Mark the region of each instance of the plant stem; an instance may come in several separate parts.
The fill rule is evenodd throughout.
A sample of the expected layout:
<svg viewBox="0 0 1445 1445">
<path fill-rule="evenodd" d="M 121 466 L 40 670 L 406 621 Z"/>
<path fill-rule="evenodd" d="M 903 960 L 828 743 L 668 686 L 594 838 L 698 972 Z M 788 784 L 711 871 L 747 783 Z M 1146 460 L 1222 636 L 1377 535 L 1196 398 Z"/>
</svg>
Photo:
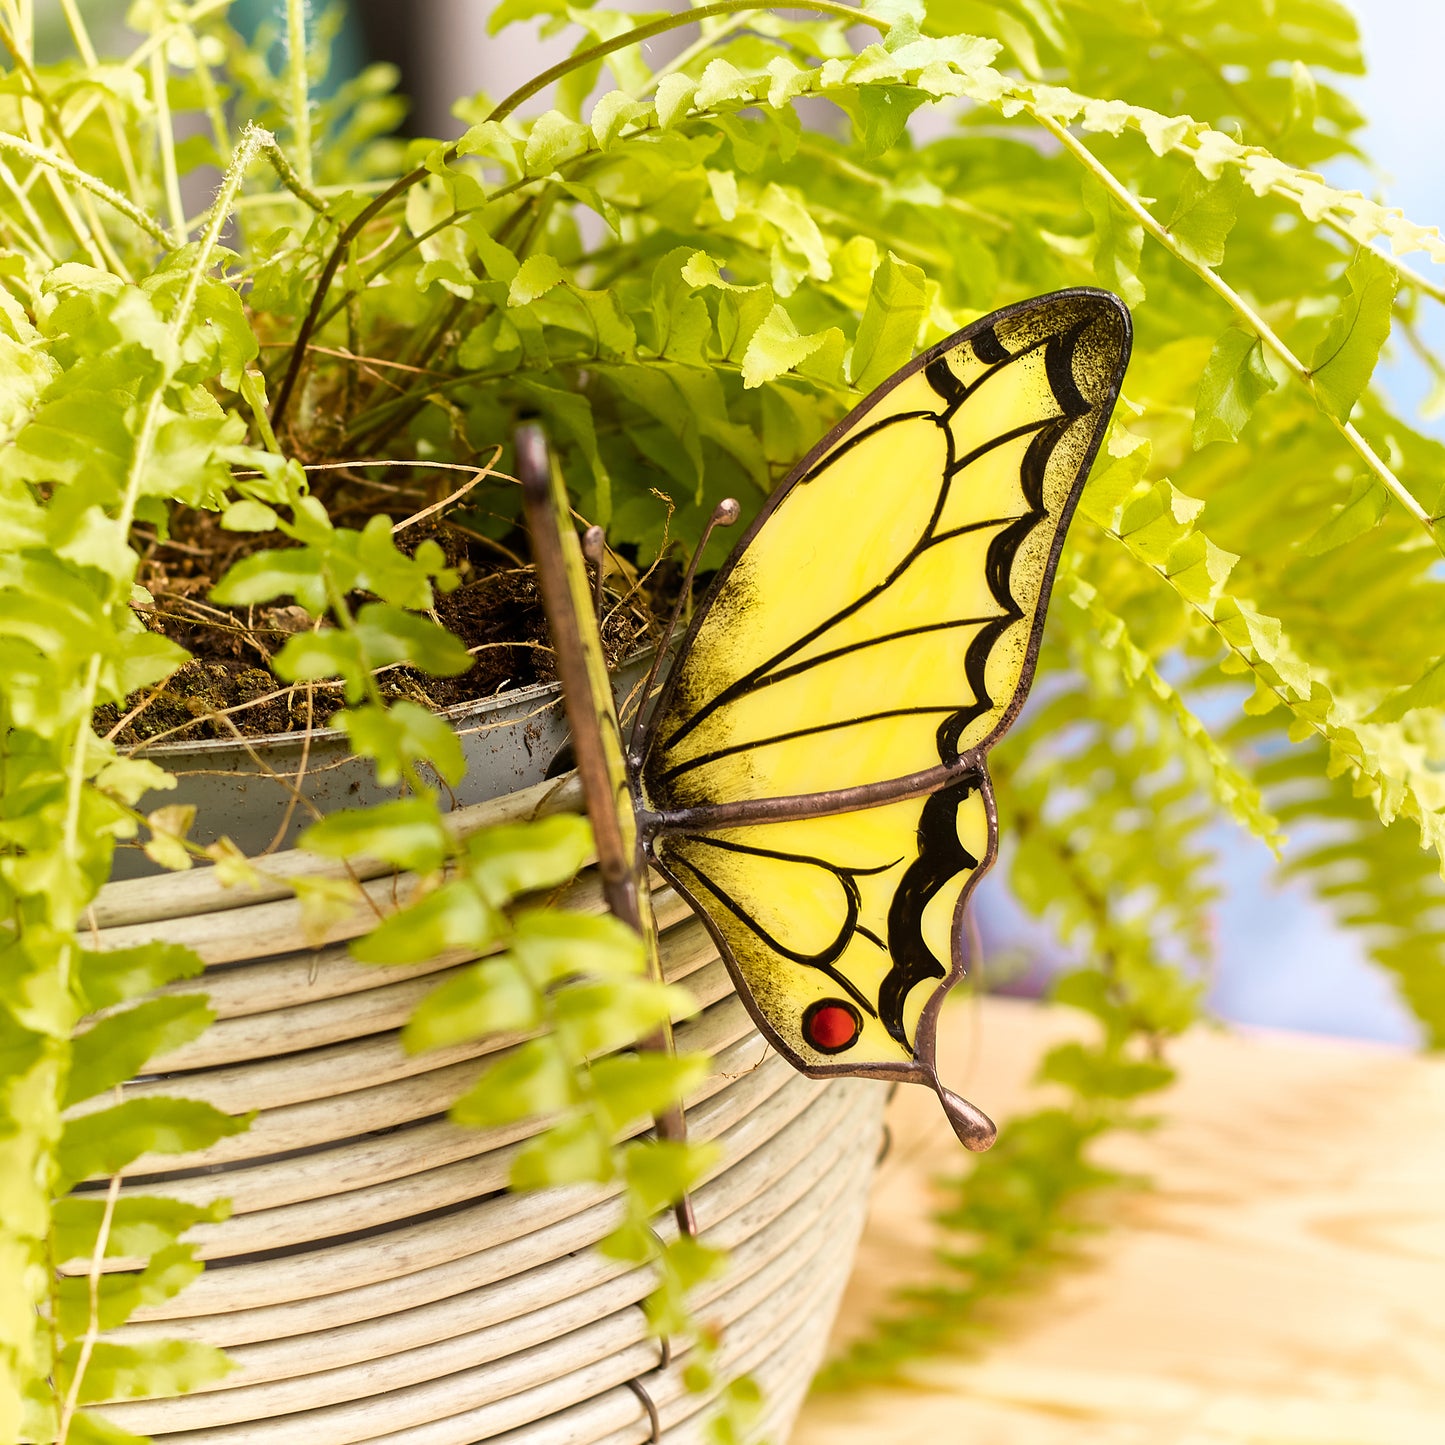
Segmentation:
<svg viewBox="0 0 1445 1445">
<path fill-rule="evenodd" d="M 534 185 L 545 186 L 552 179 L 549 175 L 523 178 L 503 186 L 487 195 L 482 206 L 459 208 L 425 230 L 397 240 L 392 249 L 361 277 L 359 291 L 364 291 L 400 259 L 439 233 L 515 193 Z M 345 308 L 357 293 L 348 291 L 346 298 L 335 303 L 319 317 L 316 329 L 320 330 Z M 563 173 L 578 161 L 595 158 L 589 154 L 559 162 L 556 173 Z M 508 225 L 517 214 L 513 212 L 503 224 Z M 495 234 L 501 239 L 501 230 Z"/>
<path fill-rule="evenodd" d="M 180 192 L 175 150 L 175 144 L 168 90 L 168 69 L 163 46 L 158 46 L 150 55 L 151 85 L 156 111 L 156 120 L 163 178 L 168 210 L 171 220 L 173 244 L 179 246 L 184 244 L 187 236 L 184 209 Z"/>
<path fill-rule="evenodd" d="M 105 260 L 102 252 L 54 171 L 42 169 L 41 174 L 64 223 L 75 243 L 89 263 L 99 269 Z M 44 106 L 32 95 L 21 95 L 18 99 L 18 107 L 28 136 L 37 150 L 44 150 L 39 141 L 44 129 L 36 122 L 35 111 L 40 110 L 43 116 Z"/>
<path fill-rule="evenodd" d="M 12 193 L 22 217 L 30 228 L 32 235 L 26 238 L 37 258 L 45 261 L 48 266 L 57 253 L 54 242 L 28 195 L 4 160 L 0 158 L 0 180 Z M 13 226 L 15 217 L 8 217 L 8 221 Z"/>
<path fill-rule="evenodd" d="M 71 1425 L 77 1410 L 86 1370 L 100 1333 L 99 1320 L 100 1279 L 121 1185 L 121 1174 L 117 1173 L 111 1177 L 87 1277 L 89 1317 L 85 1334 L 82 1338 L 75 1368 L 63 1403 L 58 1426 L 56 1445 L 67 1445 Z"/>
<path fill-rule="evenodd" d="M 581 51 L 540 73 L 503 99 L 486 118 L 488 122 L 505 119 L 527 100 L 566 75 L 614 52 L 675 29 L 719 15 L 777 9 L 774 3 L 760 3 L 756 0 L 715 0 L 715 3 L 660 18 Z M 892 28 L 892 22 L 871 15 L 857 7 L 830 0 L 809 0 L 803 9 L 836 16 L 871 26 L 884 35 Z"/>
<path fill-rule="evenodd" d="M 176 339 L 180 341 L 203 276 L 207 269 L 247 169 L 258 155 L 276 147 L 276 142 L 270 132 L 252 123 L 248 125 L 220 187 L 209 213 L 205 230 L 188 274 L 186 287 L 182 294 L 172 326 Z"/>
<path fill-rule="evenodd" d="M 121 69 L 138 71 L 158 49 L 162 49 L 177 30 L 193 28 L 198 21 L 229 7 L 235 0 L 203 0 L 184 13 L 175 25 L 169 24 L 157 27 L 119 64 Z M 98 95 L 79 101 L 72 113 L 70 130 L 73 134 L 102 102 Z"/>
<path fill-rule="evenodd" d="M 305 186 L 283 150 L 270 132 L 262 130 L 260 134 L 265 138 L 252 153 L 252 158 L 264 158 L 270 165 L 284 188 L 318 214 L 324 216 L 327 211 L 327 204 L 323 196 L 313 189 Z M 273 194 L 248 196 L 232 195 L 228 207 L 228 214 L 238 214 L 248 202 L 256 205 L 277 204 L 277 199 Z M 211 214 L 213 208 L 209 207 L 194 219 L 186 222 L 187 232 L 204 223 Z M 227 164 L 229 170 L 237 153 L 234 148 Z"/>
<path fill-rule="evenodd" d="M 716 28 L 705 32 L 692 44 L 688 46 L 669 62 L 652 73 L 642 90 L 642 96 L 651 93 L 664 78 L 671 74 L 681 71 L 699 55 L 705 53 L 727 35 L 747 25 L 748 17 L 747 13 L 739 13 L 730 17 Z"/>
<path fill-rule="evenodd" d="M 80 808 L 86 771 L 86 745 L 91 735 L 90 716 L 94 708 L 103 655 L 96 653 L 89 660 L 83 692 L 86 702 L 80 711 L 81 720 L 78 726 L 78 734 L 67 778 L 67 803 L 62 835 L 64 848 L 67 858 L 73 856 L 78 843 Z"/>
<path fill-rule="evenodd" d="M 331 284 L 350 245 L 375 216 L 431 173 L 429 165 L 423 163 L 399 178 L 355 216 L 342 231 L 323 268 L 292 349 L 290 361 L 273 406 L 272 423 L 278 432 L 296 385 L 310 339 Z M 544 71 L 503 99 L 485 118 L 489 122 L 502 120 L 532 96 L 563 76 L 611 53 L 681 26 L 697 23 L 712 16 L 775 8 L 764 0 L 717 0 L 710 4 L 640 26 L 576 54 Z M 891 22 L 832 0 L 811 0 L 801 8 L 836 15 L 869 25 L 885 35 L 891 28 Z M 455 142 L 443 153 L 442 164 L 450 164 L 461 153 Z"/>
<path fill-rule="evenodd" d="M 286 14 L 289 92 L 294 142 L 298 157 L 298 170 L 301 184 L 309 190 L 313 180 L 312 142 L 307 61 L 306 0 L 286 0 Z"/>
<path fill-rule="evenodd" d="M 312 187 L 311 183 L 291 165 L 289 158 L 274 137 L 263 131 L 266 140 L 255 153 L 260 156 L 264 156 L 271 165 L 281 183 L 294 195 L 314 211 L 323 216 L 327 210 L 327 203 Z"/>
<path fill-rule="evenodd" d="M 1339 736 L 1313 716 L 1299 708 L 1281 683 L 1272 680 L 1265 674 L 1265 662 L 1250 657 L 1249 653 L 1230 641 L 1222 626 L 1207 607 L 1180 591 L 1168 573 L 1161 566 L 1151 565 L 1150 570 L 1172 589 L 1181 602 L 1210 628 L 1226 650 L 1248 668 L 1258 684 L 1272 692 L 1295 720 L 1309 729 L 1332 753 L 1337 752 L 1365 778 L 1372 774 L 1367 759 L 1358 752 L 1345 747 Z M 1129 557 L 1139 560 L 1122 535 L 1105 526 L 1104 533 L 1118 543 Z"/>
<path fill-rule="evenodd" d="M 196 50 L 195 61 L 195 74 L 201 88 L 204 108 L 211 127 L 219 158 L 223 167 L 229 166 L 235 153 L 220 94 L 210 67 L 201 53 L 199 40 L 193 37 Z"/>
<path fill-rule="evenodd" d="M 168 250 L 174 249 L 173 242 L 161 224 L 119 192 L 97 178 L 81 170 L 62 157 L 11 133 L 0 131 L 0 150 L 8 150 L 42 167 L 46 167 L 101 198 Z"/>
<path fill-rule="evenodd" d="M 207 227 L 189 271 L 187 281 L 168 327 L 179 351 L 199 287 L 247 165 L 270 137 L 269 133 L 254 127 L 249 128 L 219 191 Z M 77 847 L 82 796 L 87 770 L 88 745 L 92 737 L 91 720 L 96 701 L 102 656 L 99 652 L 90 657 L 68 775 L 67 804 L 63 835 L 65 855 L 72 858 Z M 114 523 L 123 542 L 128 542 L 149 459 L 158 432 L 162 406 L 169 377 L 163 376 L 152 388 L 145 407 L 128 471 L 126 485 Z M 105 605 L 107 616 L 124 603 L 118 589 Z"/>
<path fill-rule="evenodd" d="M 140 183 L 129 138 L 113 101 L 108 96 L 103 102 L 113 138 L 131 197 L 138 200 L 140 193 Z M 94 70 L 99 63 L 97 53 L 75 0 L 60 0 L 61 8 L 80 57 L 88 70 Z"/>
<path fill-rule="evenodd" d="M 1184 255 L 1170 233 L 1115 175 L 1064 126 L 1030 104 L 1025 106 L 1034 119 L 1069 151 L 1150 236 L 1209 286 L 1299 381 L 1318 405 L 1321 401 L 1311 372 L 1253 307 L 1208 266 L 1194 262 Z M 1320 408 L 1367 467 L 1408 514 L 1424 530 L 1434 546 L 1445 554 L 1445 539 L 1438 535 L 1431 517 L 1349 420 L 1336 417 L 1321 404 Z"/>
<path fill-rule="evenodd" d="M 92 196 L 83 190 L 80 200 L 86 216 L 83 228 L 71 205 L 69 196 L 58 188 L 53 176 L 47 176 L 47 180 L 73 234 L 83 249 L 92 244 L 115 274 L 125 281 L 131 281 L 130 273 L 112 245 L 97 214 Z M 9 27 L 0 22 L 0 38 L 31 93 L 21 100 L 22 112 L 28 112 L 32 105 L 38 107 L 46 125 L 69 160 L 78 164 L 64 124 L 22 49 L 17 45 Z M 27 128 L 35 140 L 45 133 L 29 124 L 27 115 Z"/>
<path fill-rule="evenodd" d="M 247 131 L 219 190 L 209 216 L 208 224 L 188 273 L 186 284 L 168 327 L 179 349 L 199 288 L 247 166 L 272 137 L 259 127 L 251 126 Z M 154 387 L 147 402 L 128 473 L 126 487 L 115 521 L 123 539 L 128 539 L 142 490 L 145 468 L 157 433 L 161 408 L 168 378 L 162 378 Z"/>
<path fill-rule="evenodd" d="M 9 0 L 4 6 L 15 22 L 11 28 L 23 47 L 24 54 L 29 58 L 33 57 L 34 29 L 33 5 L 26 0 Z"/>
<path fill-rule="evenodd" d="M 265 448 L 274 455 L 283 455 L 271 426 L 265 404 L 263 380 L 260 372 L 248 368 L 243 374 L 240 386 L 240 392 L 248 406 Z"/>
</svg>

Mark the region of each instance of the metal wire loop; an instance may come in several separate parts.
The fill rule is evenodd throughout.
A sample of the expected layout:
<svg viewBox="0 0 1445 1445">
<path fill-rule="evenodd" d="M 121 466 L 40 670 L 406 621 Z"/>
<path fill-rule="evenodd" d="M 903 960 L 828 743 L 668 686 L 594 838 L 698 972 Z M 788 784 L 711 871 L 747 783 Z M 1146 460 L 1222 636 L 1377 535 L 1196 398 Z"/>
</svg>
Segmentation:
<svg viewBox="0 0 1445 1445">
<path fill-rule="evenodd" d="M 657 1336 L 660 1352 L 660 1358 L 656 1369 L 661 1370 L 667 1369 L 671 1365 L 673 1358 L 670 1336 L 662 1334 Z M 637 1307 L 642 1310 L 646 1319 L 646 1312 L 642 1302 L 638 1302 Z M 651 1329 L 651 1321 L 649 1320 L 648 1324 Z M 656 1237 L 656 1232 L 652 1231 Z"/>
<path fill-rule="evenodd" d="M 643 1405 L 650 1424 L 650 1434 L 648 1438 L 648 1445 L 659 1445 L 661 1438 L 661 1423 L 657 1409 L 649 1394 L 638 1379 L 633 1379 L 626 1382 L 628 1387 Z"/>
</svg>

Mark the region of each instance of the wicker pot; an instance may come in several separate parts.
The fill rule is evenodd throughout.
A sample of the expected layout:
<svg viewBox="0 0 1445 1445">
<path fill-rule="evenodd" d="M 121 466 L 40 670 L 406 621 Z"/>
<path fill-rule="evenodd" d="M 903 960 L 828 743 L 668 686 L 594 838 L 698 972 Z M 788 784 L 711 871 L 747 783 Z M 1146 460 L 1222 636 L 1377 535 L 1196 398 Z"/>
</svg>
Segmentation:
<svg viewBox="0 0 1445 1445">
<path fill-rule="evenodd" d="M 124 1188 L 191 1199 L 231 1198 L 232 1218 L 192 1232 L 211 1268 L 178 1298 L 138 1314 L 121 1337 L 195 1337 L 227 1347 L 240 1368 L 221 1383 L 179 1399 L 117 1403 L 100 1408 L 116 1424 L 173 1445 L 337 1445 L 365 1441 L 447 1445 L 493 1440 L 563 1445 L 699 1439 L 709 1403 L 682 1387 L 683 1360 L 665 1361 L 638 1305 L 651 1288 L 651 1273 L 607 1260 L 592 1248 L 622 1217 L 614 1195 L 574 1187 L 518 1196 L 504 1190 L 525 1126 L 479 1133 L 449 1124 L 445 1108 L 509 1042 L 499 1039 L 411 1057 L 400 1049 L 397 1033 L 417 1001 L 465 959 L 455 955 L 411 968 L 364 968 L 348 960 L 345 940 L 365 923 L 339 925 L 320 948 L 301 946 L 298 904 L 280 886 L 265 894 L 227 892 L 201 871 L 109 883 L 94 908 L 100 948 L 163 937 L 196 948 L 208 965 L 204 978 L 171 987 L 206 991 L 219 1018 L 205 1036 L 162 1059 L 127 1094 L 185 1093 L 231 1110 L 259 1110 L 251 1130 L 195 1156 L 138 1160 Z M 678 1047 L 712 1052 L 717 1069 L 688 1106 L 690 1134 L 720 1143 L 720 1164 L 694 1197 L 702 1237 L 732 1251 L 727 1275 L 699 1292 L 700 1316 L 721 1328 L 724 1375 L 752 1372 L 767 1396 L 761 1434 L 785 1439 L 820 1356 L 852 1261 L 880 1137 L 883 1090 L 873 1083 L 807 1081 L 768 1050 L 739 1001 L 707 932 L 670 889 L 657 894 L 665 973 L 689 986 L 703 1010 L 678 1028 Z M 539 782 L 450 815 L 461 831 L 577 802 L 575 788 Z M 550 757 L 533 700 L 524 702 L 536 774 Z M 380 902 L 405 896 L 410 880 L 375 874 L 364 884 Z M 595 877 L 582 876 L 567 905 L 600 908 Z M 268 872 L 325 871 L 319 860 L 297 856 Z"/>
</svg>

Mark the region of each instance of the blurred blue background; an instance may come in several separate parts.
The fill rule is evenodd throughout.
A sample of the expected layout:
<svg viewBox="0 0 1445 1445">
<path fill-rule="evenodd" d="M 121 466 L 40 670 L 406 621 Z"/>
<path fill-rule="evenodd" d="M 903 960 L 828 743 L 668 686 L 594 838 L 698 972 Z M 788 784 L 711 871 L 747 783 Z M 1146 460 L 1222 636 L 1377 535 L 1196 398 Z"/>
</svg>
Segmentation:
<svg viewBox="0 0 1445 1445">
<path fill-rule="evenodd" d="M 1232 835 L 1223 882 L 1227 895 L 1219 911 L 1218 968 L 1209 1003 L 1221 1016 L 1244 1023 L 1412 1043 L 1421 1037 L 1417 1023 L 1396 997 L 1388 978 L 1365 959 L 1359 945 L 1298 887 L 1273 887 L 1270 855 L 1263 846 Z M 1420 224 L 1445 224 L 1445 166 L 1437 132 L 1420 125 L 1420 99 L 1435 94 L 1441 83 L 1440 57 L 1445 53 L 1445 4 L 1439 0 L 1357 0 L 1352 6 L 1361 26 L 1368 73 L 1348 87 L 1370 124 L 1363 142 L 1381 169 L 1377 175 L 1347 164 L 1331 168 L 1330 180 L 1388 200 Z M 1426 367 L 1401 344 L 1389 354 L 1380 379 L 1403 413 L 1416 415 L 1432 384 Z M 1423 331 L 1438 350 L 1445 342 L 1445 317 L 1437 306 L 1422 313 Z M 1426 428 L 1445 437 L 1438 418 Z"/>
</svg>

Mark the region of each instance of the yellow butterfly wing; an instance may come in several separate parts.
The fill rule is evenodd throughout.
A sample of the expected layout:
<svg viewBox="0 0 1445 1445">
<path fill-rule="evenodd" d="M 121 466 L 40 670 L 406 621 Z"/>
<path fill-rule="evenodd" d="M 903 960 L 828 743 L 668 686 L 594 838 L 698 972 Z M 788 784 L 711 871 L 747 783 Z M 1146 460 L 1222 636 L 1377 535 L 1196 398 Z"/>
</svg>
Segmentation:
<svg viewBox="0 0 1445 1445">
<path fill-rule="evenodd" d="M 983 754 L 1015 717 L 1029 685 L 1061 542 L 1116 399 L 1131 344 L 1128 311 L 1109 293 L 1076 289 L 1026 302 L 980 320 L 919 358 L 859 405 L 783 484 L 725 565 L 684 642 L 634 763 L 654 860 L 706 917 L 761 1028 L 807 1073 L 863 1073 L 915 1079 L 939 1088 L 964 1141 L 981 1147 L 993 1126 L 939 1087 L 933 1064 L 933 1022 L 944 992 L 963 973 L 965 897 L 994 855 L 996 827 Z"/>
</svg>

